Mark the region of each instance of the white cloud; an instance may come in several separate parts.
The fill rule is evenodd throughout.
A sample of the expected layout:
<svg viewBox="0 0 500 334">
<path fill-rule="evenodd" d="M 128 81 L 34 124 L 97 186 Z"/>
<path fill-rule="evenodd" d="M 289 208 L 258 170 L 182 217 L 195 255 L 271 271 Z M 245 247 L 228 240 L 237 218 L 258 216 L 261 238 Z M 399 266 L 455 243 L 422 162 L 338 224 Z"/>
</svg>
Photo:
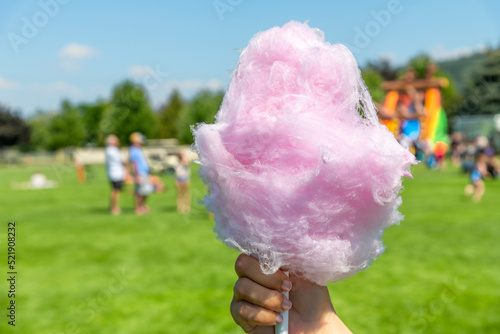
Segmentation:
<svg viewBox="0 0 500 334">
<path fill-rule="evenodd" d="M 60 59 L 62 68 L 68 71 L 76 71 L 80 69 L 80 61 L 94 57 L 100 54 L 98 50 L 86 45 L 75 43 L 69 43 L 59 50 L 58 55 Z"/>
<path fill-rule="evenodd" d="M 215 79 L 213 79 L 208 82 L 207 86 L 210 90 L 217 91 L 221 89 L 222 89 L 222 84 L 219 80 Z"/>
<path fill-rule="evenodd" d="M 86 59 L 91 58 L 99 54 L 98 50 L 86 45 L 75 43 L 71 43 L 66 45 L 60 50 L 58 54 L 60 58 L 75 59 Z"/>
<path fill-rule="evenodd" d="M 197 79 L 187 79 L 189 80 L 179 81 L 173 81 L 169 83 L 171 85 L 177 88 L 182 91 L 185 90 L 198 90 L 206 88 L 206 84 L 201 80 Z"/>
<path fill-rule="evenodd" d="M 17 83 L 13 81 L 8 80 L 1 77 L 0 78 L 0 89 L 14 89 L 19 87 L 18 83 Z"/>
<path fill-rule="evenodd" d="M 138 78 L 144 77 L 150 75 L 154 71 L 151 67 L 147 66 L 139 65 L 133 65 L 129 70 L 129 75 L 133 77 Z"/>
<path fill-rule="evenodd" d="M 457 48 L 452 50 L 448 50 L 445 46 L 440 44 L 435 46 L 429 51 L 429 55 L 430 55 L 432 59 L 439 61 L 446 60 L 452 60 L 457 59 L 462 57 L 466 57 L 478 52 L 485 52 L 486 48 L 483 44 L 475 47 L 465 47 Z"/>
</svg>

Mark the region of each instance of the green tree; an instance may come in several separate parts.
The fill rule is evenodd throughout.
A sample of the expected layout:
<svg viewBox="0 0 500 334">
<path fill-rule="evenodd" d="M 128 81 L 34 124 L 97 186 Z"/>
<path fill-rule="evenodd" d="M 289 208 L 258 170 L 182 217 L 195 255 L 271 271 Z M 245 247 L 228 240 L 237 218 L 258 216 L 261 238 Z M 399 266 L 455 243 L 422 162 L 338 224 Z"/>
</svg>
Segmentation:
<svg viewBox="0 0 500 334">
<path fill-rule="evenodd" d="M 374 71 L 380 74 L 380 75 L 383 79 L 384 80 L 388 81 L 392 81 L 397 79 L 399 69 L 392 66 L 390 60 L 385 58 L 382 58 L 374 62 L 368 62 L 368 63 L 365 69 L 367 71 Z"/>
<path fill-rule="evenodd" d="M 460 114 L 493 114 L 500 113 L 500 49 L 489 52 L 486 58 L 475 72 L 471 75 L 471 82 L 465 93 L 465 102 L 461 107 L 459 111 Z"/>
<path fill-rule="evenodd" d="M 19 112 L 14 111 L 7 107 L 0 105 L 0 148 L 10 146 L 18 146 L 25 147 L 29 144 L 30 136 L 30 127 L 28 123 L 22 118 Z"/>
<path fill-rule="evenodd" d="M 103 135 L 114 134 L 118 136 L 122 143 L 129 143 L 129 135 L 137 131 L 143 133 L 146 137 L 151 138 L 156 134 L 156 126 L 157 120 L 155 114 L 150 106 L 146 92 L 143 87 L 139 85 L 127 80 L 115 86 L 109 106 L 105 112 L 100 125 Z"/>
<path fill-rule="evenodd" d="M 384 80 L 380 73 L 374 69 L 369 67 L 362 71 L 362 77 L 365 82 L 374 101 L 381 103 L 385 95 L 385 93 L 381 86 Z"/>
<path fill-rule="evenodd" d="M 420 54 L 410 59 L 408 66 L 410 66 L 414 69 L 417 74 L 418 79 L 419 78 L 425 78 L 427 73 L 427 69 L 428 67 L 432 62 L 431 58 L 428 55 L 424 54 Z"/>
<path fill-rule="evenodd" d="M 46 148 L 49 150 L 55 150 L 70 146 L 77 147 L 82 145 L 86 137 L 85 129 L 82 117 L 78 111 L 79 110 L 68 101 L 64 100 L 61 105 L 61 110 L 50 119 L 49 128 L 49 138 L 46 144 Z"/>
<path fill-rule="evenodd" d="M 186 108 L 183 109 L 178 122 L 178 138 L 181 143 L 185 144 L 189 144 L 193 143 L 193 136 L 190 127 L 198 123 L 213 123 L 215 120 L 215 116 L 219 109 L 224 96 L 224 92 L 214 92 L 207 90 L 203 90 L 196 94 L 196 95 Z"/>
<path fill-rule="evenodd" d="M 182 110 L 185 106 L 185 102 L 183 101 L 181 95 L 177 89 L 172 92 L 166 105 L 162 107 L 159 113 L 158 118 L 158 129 L 157 138 L 178 138 L 178 120 Z"/>
<path fill-rule="evenodd" d="M 52 113 L 45 112 L 38 110 L 35 115 L 29 118 L 28 122 L 32 130 L 31 132 L 30 145 L 31 149 L 35 150 L 42 149 L 47 149 L 50 138 L 51 137 L 50 128 L 51 121 L 55 114 L 56 113 Z"/>
<path fill-rule="evenodd" d="M 100 129 L 100 125 L 105 112 L 108 107 L 108 102 L 101 100 L 94 103 L 84 103 L 77 106 L 78 110 L 82 117 L 86 132 L 86 137 L 84 141 L 86 145 L 97 146 L 102 146 L 104 142 L 104 135 L 102 129 Z"/>
</svg>

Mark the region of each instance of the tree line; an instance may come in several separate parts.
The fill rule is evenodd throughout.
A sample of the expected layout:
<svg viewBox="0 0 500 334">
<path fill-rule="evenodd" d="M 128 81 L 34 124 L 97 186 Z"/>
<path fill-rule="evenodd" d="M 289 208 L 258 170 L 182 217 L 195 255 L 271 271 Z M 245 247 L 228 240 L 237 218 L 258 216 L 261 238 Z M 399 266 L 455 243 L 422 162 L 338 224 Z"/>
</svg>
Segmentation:
<svg viewBox="0 0 500 334">
<path fill-rule="evenodd" d="M 155 111 L 150 105 L 146 90 L 140 85 L 128 80 L 115 85 L 109 100 L 100 100 L 90 103 L 73 104 L 68 100 L 63 100 L 58 111 L 40 111 L 25 120 L 19 112 L 0 105 L 0 148 L 14 146 L 24 150 L 46 150 L 53 151 L 64 147 L 103 146 L 105 137 L 109 134 L 116 134 L 123 144 L 128 144 L 128 137 L 132 132 L 140 131 L 148 138 L 177 138 L 181 144 L 190 144 L 194 141 L 189 127 L 200 122 L 211 123 L 222 102 L 224 93 L 205 90 L 198 92 L 191 100 L 185 100 L 177 90 L 173 91 L 164 105 Z M 437 72 L 436 76 L 448 78 L 450 85 L 442 91 L 442 104 L 449 117 L 459 115 L 492 114 L 500 113 L 500 49 L 488 51 L 484 59 L 478 67 L 471 70 L 471 74 L 463 92 L 456 91 L 454 82 L 447 73 Z M 425 77 L 427 67 L 431 60 L 427 55 L 423 54 L 412 58 L 407 65 L 399 68 L 393 67 L 389 61 L 383 60 L 368 63 L 362 70 L 362 75 L 375 101 L 382 102 L 385 94 L 381 87 L 383 80 L 395 80 L 402 76 L 407 66 L 412 66 L 420 77 Z"/>
<path fill-rule="evenodd" d="M 92 103 L 73 104 L 68 100 L 63 100 L 57 111 L 39 111 L 27 119 L 23 119 L 19 113 L 4 106 L 0 105 L 0 147 L 16 146 L 23 150 L 45 150 L 52 151 L 66 147 L 92 147 L 103 146 L 107 135 L 114 134 L 118 136 L 122 144 L 129 145 L 129 135 L 133 132 L 139 131 L 149 139 L 162 138 L 177 138 L 181 144 L 191 144 L 193 140 L 189 125 L 201 122 L 209 123 L 213 121 L 222 101 L 224 93 L 205 90 L 199 91 L 190 101 L 184 100 L 178 90 L 173 91 L 164 105 L 155 111 L 150 105 L 147 93 L 143 86 L 128 80 L 115 86 L 109 100 L 99 100 Z"/>
</svg>

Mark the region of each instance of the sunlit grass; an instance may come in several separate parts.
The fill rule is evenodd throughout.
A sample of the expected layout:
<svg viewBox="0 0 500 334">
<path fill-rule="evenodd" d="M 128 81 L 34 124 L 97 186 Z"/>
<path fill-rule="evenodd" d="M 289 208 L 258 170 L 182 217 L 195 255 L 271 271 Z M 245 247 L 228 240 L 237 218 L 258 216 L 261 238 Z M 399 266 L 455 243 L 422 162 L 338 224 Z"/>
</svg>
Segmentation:
<svg viewBox="0 0 500 334">
<path fill-rule="evenodd" d="M 17 257 L 18 283 L 16 332 L 24 333 L 239 333 L 228 312 L 235 276 L 232 267 L 238 252 L 228 249 L 217 240 L 211 230 L 213 223 L 200 205 L 194 203 L 191 215 L 176 214 L 173 177 L 163 176 L 168 188 L 166 193 L 150 196 L 151 215 L 138 217 L 133 214 L 131 188 L 126 189 L 121 199 L 123 215 L 115 217 L 107 213 L 109 187 L 102 167 L 91 167 L 87 184 L 78 184 L 73 169 L 61 165 L 56 167 L 24 168 L 20 167 L 0 168 L 0 245 L 5 245 L 8 220 L 17 221 Z M 482 203 L 475 205 L 462 194 L 468 178 L 451 169 L 444 171 L 430 171 L 418 165 L 414 170 L 415 179 L 405 181 L 402 211 L 406 217 L 400 226 L 391 227 L 385 234 L 386 252 L 367 270 L 345 281 L 330 285 L 333 301 L 339 315 L 355 333 L 496 333 L 500 331 L 500 270 L 498 264 L 500 250 L 500 181 L 489 181 Z M 27 181 L 34 171 L 43 171 L 48 178 L 61 182 L 57 189 L 35 190 L 10 190 L 11 181 Z M 200 200 L 206 191 L 203 185 L 193 172 L 193 202 Z M 5 310 L 7 285 L 4 279 L 0 285 L 1 308 Z M 0 333 L 13 332 L 3 314 Z"/>
</svg>

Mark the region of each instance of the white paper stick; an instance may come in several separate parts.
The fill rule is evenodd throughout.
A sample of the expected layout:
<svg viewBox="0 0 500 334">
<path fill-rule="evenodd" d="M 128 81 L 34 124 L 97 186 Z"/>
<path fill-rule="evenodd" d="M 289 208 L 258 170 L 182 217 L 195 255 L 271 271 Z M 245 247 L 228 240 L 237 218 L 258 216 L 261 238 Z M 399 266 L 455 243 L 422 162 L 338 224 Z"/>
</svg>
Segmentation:
<svg viewBox="0 0 500 334">
<path fill-rule="evenodd" d="M 283 318 L 283 321 L 275 326 L 275 334 L 288 334 L 289 314 L 289 310 L 287 310 L 281 313 L 281 314 Z M 287 291 L 288 292 L 283 292 L 287 299 L 289 298 L 289 292 Z M 288 271 L 287 271 L 285 272 L 284 272 L 287 276 L 289 275 Z"/>
</svg>

